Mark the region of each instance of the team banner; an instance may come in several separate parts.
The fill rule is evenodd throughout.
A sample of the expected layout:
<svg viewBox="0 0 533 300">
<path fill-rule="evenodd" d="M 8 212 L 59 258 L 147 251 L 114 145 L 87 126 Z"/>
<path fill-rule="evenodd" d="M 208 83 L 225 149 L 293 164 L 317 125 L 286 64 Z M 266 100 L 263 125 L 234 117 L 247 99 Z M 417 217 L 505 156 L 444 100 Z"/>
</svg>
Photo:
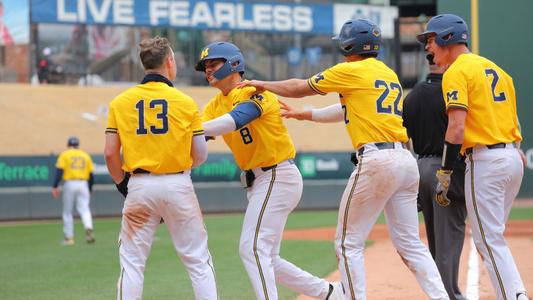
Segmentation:
<svg viewBox="0 0 533 300">
<path fill-rule="evenodd" d="M 55 168 L 56 156 L 0 156 L 0 188 L 15 187 L 46 186 L 51 186 L 55 175 Z M 295 162 L 305 180 L 347 180 L 354 169 L 349 152 L 302 152 L 297 154 Z M 207 161 L 192 171 L 191 175 L 194 182 L 220 182 L 239 181 L 241 171 L 235 163 L 232 155 L 228 153 L 210 153 Z M 533 149 L 527 149 L 526 153 L 528 164 L 525 170 L 519 197 L 533 197 L 533 189 L 526 184 L 533 178 Z M 96 184 L 112 184 L 104 159 L 103 155 L 91 155 L 95 168 L 94 172 Z"/>
<path fill-rule="evenodd" d="M 0 158 L 0 188 L 5 187 L 51 186 L 55 175 L 55 168 L 56 156 L 5 156 Z M 297 156 L 296 163 L 304 178 L 309 179 L 346 179 L 354 169 L 350 161 L 350 154 L 342 152 L 336 153 L 302 153 Z M 207 161 L 199 167 L 194 169 L 191 174 L 193 181 L 200 182 L 214 182 L 239 181 L 241 171 L 236 164 L 231 154 L 221 153 L 210 153 Z M 102 155 L 91 155 L 95 168 L 93 173 L 97 184 L 112 184 L 104 159 Z"/>
<path fill-rule="evenodd" d="M 247 31 L 292 32 L 322 34 L 332 34 L 333 9 L 331 5 L 275 2 L 267 3 L 240 1 L 203 1 L 195 0 L 183 1 L 161 0 L 32 0 L 31 5 L 32 23 L 98 24 L 112 25 L 157 26 L 204 29 L 221 29 Z"/>
</svg>

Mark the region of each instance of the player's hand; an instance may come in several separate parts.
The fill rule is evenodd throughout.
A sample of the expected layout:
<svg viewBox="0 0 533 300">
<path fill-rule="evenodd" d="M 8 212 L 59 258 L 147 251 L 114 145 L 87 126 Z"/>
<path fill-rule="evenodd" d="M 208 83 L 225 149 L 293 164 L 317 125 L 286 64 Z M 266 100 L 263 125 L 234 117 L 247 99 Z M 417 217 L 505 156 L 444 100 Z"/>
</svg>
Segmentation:
<svg viewBox="0 0 533 300">
<path fill-rule="evenodd" d="M 438 183 L 436 189 L 436 196 L 435 200 L 439 205 L 444 206 L 448 206 L 451 202 L 447 195 L 451 180 L 451 176 L 453 172 L 452 170 L 444 170 L 440 169 L 436 172 L 436 176 L 438 180 Z"/>
<path fill-rule="evenodd" d="M 59 198 L 60 194 L 60 189 L 57 187 L 53 188 L 52 189 L 52 195 L 55 199 Z"/>
<path fill-rule="evenodd" d="M 528 163 L 527 158 L 525 154 L 522 149 L 517 149 L 518 152 L 522 161 L 524 167 L 527 167 Z"/>
<path fill-rule="evenodd" d="M 264 81 L 254 80 L 245 80 L 238 83 L 237 83 L 236 87 L 238 88 L 242 88 L 250 86 L 255 88 L 256 89 L 255 94 L 260 94 L 262 93 L 266 90 L 264 86 L 265 82 Z"/>
<path fill-rule="evenodd" d="M 280 114 L 281 116 L 288 119 L 293 118 L 299 120 L 310 120 L 311 114 L 311 112 L 309 111 L 298 109 L 289 105 L 283 101 L 278 99 L 278 101 L 280 105 L 280 110 L 281 108 Z"/>
<path fill-rule="evenodd" d="M 120 183 L 116 184 L 117 190 L 125 197 L 127 196 L 128 190 L 128 184 L 130 176 L 130 175 L 127 171 L 124 175 L 124 177 Z"/>
</svg>

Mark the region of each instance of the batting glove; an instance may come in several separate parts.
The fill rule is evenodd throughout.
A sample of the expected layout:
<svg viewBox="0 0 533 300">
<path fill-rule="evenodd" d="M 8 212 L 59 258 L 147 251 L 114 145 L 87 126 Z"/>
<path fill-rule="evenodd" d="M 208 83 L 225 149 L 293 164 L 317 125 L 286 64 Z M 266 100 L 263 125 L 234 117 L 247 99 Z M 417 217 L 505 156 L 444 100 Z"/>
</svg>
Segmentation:
<svg viewBox="0 0 533 300">
<path fill-rule="evenodd" d="M 130 176 L 130 175 L 127 171 L 122 181 L 118 184 L 116 184 L 116 186 L 119 192 L 125 197 L 127 196 L 128 190 L 128 183 Z"/>
<path fill-rule="evenodd" d="M 451 202 L 447 195 L 451 180 L 451 176 L 453 172 L 452 170 L 447 170 L 439 169 L 436 173 L 436 175 L 438 182 L 436 189 L 436 199 L 435 199 L 438 204 L 442 206 L 448 206 Z"/>
</svg>

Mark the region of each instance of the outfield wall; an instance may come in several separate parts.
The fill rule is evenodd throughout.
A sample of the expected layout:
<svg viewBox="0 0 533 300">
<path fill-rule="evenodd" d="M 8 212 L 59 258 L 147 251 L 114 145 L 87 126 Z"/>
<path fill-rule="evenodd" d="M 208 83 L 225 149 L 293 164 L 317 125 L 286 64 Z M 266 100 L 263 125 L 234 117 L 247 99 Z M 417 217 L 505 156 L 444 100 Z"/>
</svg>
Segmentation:
<svg viewBox="0 0 533 300">
<path fill-rule="evenodd" d="M 61 201 L 54 200 L 51 195 L 51 185 L 55 172 L 55 156 L 26 157 L 22 156 L 0 157 L 0 220 L 55 218 L 61 217 Z M 306 152 L 298 155 L 295 162 L 304 178 L 304 193 L 298 209 L 337 209 L 344 187 L 354 167 L 350 160 L 350 152 L 332 152 L 328 153 Z M 204 164 L 193 170 L 191 174 L 202 208 L 203 212 L 225 212 L 244 211 L 246 204 L 245 190 L 241 187 L 239 182 L 240 172 L 231 155 L 226 153 L 212 153 Z M 121 212 L 123 200 L 122 196 L 116 191 L 105 166 L 103 155 L 93 155 L 95 167 L 95 185 L 91 202 L 92 211 L 95 216 L 118 216 Z"/>
</svg>

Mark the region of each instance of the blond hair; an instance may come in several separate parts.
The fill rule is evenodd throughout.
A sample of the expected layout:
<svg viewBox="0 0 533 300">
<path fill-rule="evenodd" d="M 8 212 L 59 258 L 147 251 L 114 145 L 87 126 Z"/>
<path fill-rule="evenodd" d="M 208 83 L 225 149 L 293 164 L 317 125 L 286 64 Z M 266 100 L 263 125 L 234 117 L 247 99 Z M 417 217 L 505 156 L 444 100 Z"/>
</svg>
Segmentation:
<svg viewBox="0 0 533 300">
<path fill-rule="evenodd" d="M 155 37 L 142 40 L 139 45 L 140 47 L 140 58 L 143 65 L 145 69 L 156 69 L 160 67 L 164 62 L 165 58 L 171 53 L 170 43 L 167 38 L 157 36 Z"/>
</svg>

